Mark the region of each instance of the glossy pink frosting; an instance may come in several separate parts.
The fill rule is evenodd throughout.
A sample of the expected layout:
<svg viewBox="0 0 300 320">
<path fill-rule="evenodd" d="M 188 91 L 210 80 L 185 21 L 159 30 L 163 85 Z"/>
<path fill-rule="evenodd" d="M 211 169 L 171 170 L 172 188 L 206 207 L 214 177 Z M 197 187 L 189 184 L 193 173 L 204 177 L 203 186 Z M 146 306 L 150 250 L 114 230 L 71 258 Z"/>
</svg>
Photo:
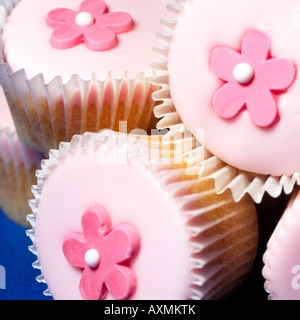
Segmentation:
<svg viewBox="0 0 300 320">
<path fill-rule="evenodd" d="M 54 299 L 82 299 L 79 288 L 82 271 L 70 265 L 63 254 L 62 247 L 66 235 L 73 232 L 82 232 L 81 217 L 90 206 L 100 205 L 109 213 L 113 228 L 123 224 L 129 224 L 138 230 L 141 238 L 139 252 L 132 262 L 131 267 L 137 278 L 137 288 L 131 299 L 136 300 L 186 299 L 190 296 L 191 272 L 192 262 L 190 258 L 191 250 L 188 239 L 188 233 L 184 223 L 184 218 L 177 206 L 161 187 L 158 177 L 150 172 L 144 165 L 133 159 L 128 162 L 126 153 L 120 152 L 113 146 L 106 150 L 96 146 L 92 146 L 75 151 L 67 158 L 59 162 L 58 166 L 54 168 L 44 184 L 40 198 L 35 229 L 35 243 L 43 276 Z M 112 295 L 108 294 L 107 299 L 112 299 Z M 122 163 L 116 164 L 116 159 Z"/>
<path fill-rule="evenodd" d="M 118 43 L 118 34 L 128 32 L 132 30 L 134 26 L 133 18 L 126 12 L 109 12 L 108 8 L 103 0 L 84 0 L 79 7 L 78 11 L 74 11 L 67 8 L 60 8 L 50 11 L 47 16 L 47 22 L 48 26 L 54 29 L 51 36 L 51 45 L 57 49 L 68 49 L 74 47 L 83 43 L 89 50 L 102 51 L 113 49 Z"/>
<path fill-rule="evenodd" d="M 73 73 L 88 81 L 94 73 L 101 79 L 105 78 L 110 71 L 115 78 L 123 78 L 125 71 L 130 78 L 135 78 L 138 73 L 143 72 L 149 75 L 153 74 L 150 65 L 154 58 L 152 48 L 156 43 L 156 32 L 159 28 L 160 19 L 168 18 L 167 8 L 168 0 L 154 0 L 150 1 L 144 0 L 105 0 L 109 12 L 123 11 L 131 15 L 134 23 L 133 29 L 128 32 L 119 34 L 117 46 L 109 50 L 99 52 L 88 49 L 83 43 L 73 48 L 62 50 L 53 48 L 50 41 L 53 30 L 46 24 L 46 17 L 50 11 L 60 8 L 66 8 L 77 11 L 83 0 L 51 0 L 47 1 L 35 0 L 22 0 L 12 11 L 5 26 L 3 38 L 6 58 L 14 71 L 24 68 L 29 79 L 42 72 L 46 82 L 50 82 L 56 75 L 61 76 L 64 82 L 68 82 Z"/>
<path fill-rule="evenodd" d="M 210 61 L 212 50 L 219 46 L 226 46 L 238 52 L 241 48 L 241 41 L 246 32 L 253 29 L 264 33 L 270 40 L 270 52 L 272 57 L 288 59 L 294 63 L 299 73 L 300 63 L 300 5 L 298 0 L 277 1 L 257 0 L 245 1 L 231 0 L 225 1 L 219 0 L 205 1 L 187 0 L 179 18 L 174 33 L 170 48 L 168 66 L 171 95 L 175 106 L 183 122 L 205 146 L 211 152 L 226 163 L 243 170 L 261 174 L 277 176 L 285 175 L 289 176 L 300 170 L 300 145 L 298 139 L 300 135 L 300 78 L 298 73 L 291 87 L 277 98 L 279 114 L 279 120 L 272 126 L 265 128 L 258 127 L 251 120 L 247 111 L 242 111 L 237 117 L 230 119 L 224 119 L 215 112 L 212 106 L 213 97 L 223 83 L 210 69 Z"/>
</svg>

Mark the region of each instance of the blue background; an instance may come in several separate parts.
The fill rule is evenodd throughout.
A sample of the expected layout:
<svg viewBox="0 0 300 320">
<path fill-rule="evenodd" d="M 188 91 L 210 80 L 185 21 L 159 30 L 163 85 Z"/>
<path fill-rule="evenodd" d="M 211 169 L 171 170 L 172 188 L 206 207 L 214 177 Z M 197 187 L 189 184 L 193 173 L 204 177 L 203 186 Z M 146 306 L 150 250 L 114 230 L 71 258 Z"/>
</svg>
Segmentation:
<svg viewBox="0 0 300 320">
<path fill-rule="evenodd" d="M 6 289 L 0 289 L 0 300 L 51 300 L 53 299 L 43 295 L 43 291 L 48 287 L 44 284 L 39 283 L 34 279 L 40 274 L 40 270 L 33 269 L 32 263 L 36 261 L 36 256 L 28 250 L 28 246 L 32 245 L 31 239 L 26 236 L 26 228 L 16 224 L 10 220 L 0 211 L 0 265 L 5 268 L 6 276 Z"/>
</svg>

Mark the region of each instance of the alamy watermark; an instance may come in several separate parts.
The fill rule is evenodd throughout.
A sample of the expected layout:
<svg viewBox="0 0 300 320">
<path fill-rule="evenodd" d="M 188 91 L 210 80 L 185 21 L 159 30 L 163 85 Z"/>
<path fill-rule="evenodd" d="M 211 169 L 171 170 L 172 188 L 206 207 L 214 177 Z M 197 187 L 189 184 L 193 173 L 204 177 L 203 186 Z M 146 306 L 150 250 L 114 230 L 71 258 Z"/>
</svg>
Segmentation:
<svg viewBox="0 0 300 320">
<path fill-rule="evenodd" d="M 291 273 L 295 275 L 292 279 L 292 280 L 291 284 L 293 289 L 295 290 L 299 290 L 300 288 L 300 265 L 295 265 L 292 269 Z"/>
<path fill-rule="evenodd" d="M 140 154 L 141 156 L 138 160 L 142 160 L 144 165 L 175 165 L 188 164 L 189 168 L 204 160 L 205 157 L 203 145 L 197 146 L 197 143 L 192 134 L 189 130 L 176 130 L 166 133 L 166 130 L 152 129 L 149 136 L 146 131 L 139 129 L 134 129 L 127 134 L 127 121 L 120 122 L 119 132 L 113 131 L 102 130 L 98 133 L 105 133 L 97 136 L 97 142 L 101 144 L 109 141 L 110 145 L 115 144 L 117 152 L 112 153 L 109 159 L 109 164 L 127 164 L 129 160 L 135 155 Z M 97 162 L 104 165 L 107 159 L 102 153 L 106 151 L 99 147 L 97 154 Z M 197 130 L 195 137 L 204 141 L 204 130 Z M 158 138 L 164 136 L 163 142 Z M 187 170 L 187 175 L 189 171 Z"/>
<path fill-rule="evenodd" d="M 0 265 L 0 290 L 5 289 L 6 289 L 6 271 L 4 267 Z"/>
<path fill-rule="evenodd" d="M 300 28 L 300 5 L 297 5 L 292 8 L 292 21 L 291 19 L 292 26 L 294 29 L 299 30 Z"/>
</svg>

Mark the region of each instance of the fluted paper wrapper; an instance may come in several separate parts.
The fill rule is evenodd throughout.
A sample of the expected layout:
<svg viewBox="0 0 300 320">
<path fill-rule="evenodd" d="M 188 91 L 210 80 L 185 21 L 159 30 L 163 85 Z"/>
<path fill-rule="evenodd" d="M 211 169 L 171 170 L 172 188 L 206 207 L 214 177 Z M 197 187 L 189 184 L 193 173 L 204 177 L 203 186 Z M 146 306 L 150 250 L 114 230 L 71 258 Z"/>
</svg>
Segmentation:
<svg viewBox="0 0 300 320">
<path fill-rule="evenodd" d="M 29 202 L 33 213 L 27 216 L 33 227 L 27 233 L 33 243 L 29 250 L 38 256 L 35 240 L 36 220 L 39 210 L 39 201 L 45 182 L 59 163 L 79 149 L 98 145 L 97 152 L 105 157 L 111 146 L 118 145 L 128 158 L 129 163 L 144 166 L 156 179 L 164 192 L 174 203 L 178 209 L 178 214 L 182 215 L 182 228 L 186 229 L 191 250 L 190 260 L 192 277 L 188 299 L 203 300 L 219 299 L 228 295 L 244 281 L 251 270 L 256 255 L 258 240 L 258 234 L 257 217 L 254 203 L 250 197 L 246 197 L 239 203 L 234 202 L 229 191 L 219 196 L 215 192 L 213 179 L 198 176 L 198 167 L 188 168 L 186 161 L 175 155 L 173 149 L 164 144 L 162 137 L 144 137 L 122 135 L 106 131 L 97 134 L 87 133 L 81 136 L 74 136 L 70 143 L 61 143 L 59 150 L 51 150 L 49 159 L 42 162 L 42 169 L 37 172 L 37 185 L 32 188 L 35 198 Z M 32 265 L 42 271 L 43 268 L 38 260 Z M 46 282 L 42 274 L 36 279 L 41 282 Z M 47 288 L 45 295 L 52 295 Z M 137 198 L 139 193 L 137 185 Z"/>
<path fill-rule="evenodd" d="M 200 145 L 192 135 L 187 127 L 185 126 L 177 112 L 170 93 L 168 69 L 168 54 L 174 31 L 176 27 L 178 16 L 184 8 L 185 0 L 179 0 L 168 7 L 171 16 L 170 20 L 165 20 L 161 22 L 161 29 L 157 34 L 160 43 L 159 47 L 153 48 L 158 55 L 157 61 L 151 64 L 157 75 L 152 80 L 153 84 L 162 88 L 153 94 L 153 99 L 162 102 L 154 108 L 154 114 L 159 120 L 157 126 L 158 129 L 170 129 L 169 137 L 176 137 L 179 150 L 183 148 L 189 149 L 183 146 L 188 143 L 190 151 L 185 151 L 190 158 L 201 167 L 202 173 L 206 176 L 214 179 L 217 193 L 221 193 L 228 189 L 231 190 L 234 200 L 239 201 L 243 198 L 245 194 L 249 194 L 256 203 L 260 203 L 266 193 L 275 198 L 279 197 L 281 193 L 291 194 L 295 186 L 300 184 L 300 173 L 296 172 L 291 176 L 285 176 L 277 177 L 257 174 L 241 171 L 225 163 L 206 150 L 204 146 Z M 180 140 L 180 136 L 185 137 Z M 166 140 L 171 140 L 167 136 Z M 190 148 L 191 144 L 195 147 Z"/>
<path fill-rule="evenodd" d="M 42 155 L 26 146 L 21 144 L 15 132 L 11 132 L 7 129 L 0 129 L 0 207 L 5 214 L 13 221 L 24 226 L 29 226 L 26 216 L 29 210 L 28 201 L 31 197 L 31 185 L 36 183 L 35 171 L 39 168 Z"/>
<path fill-rule="evenodd" d="M 108 129 L 125 132 L 130 132 L 135 129 L 141 129 L 147 132 L 156 127 L 155 118 L 152 113 L 155 103 L 152 99 L 152 93 L 159 88 L 151 83 L 150 79 L 152 75 L 147 75 L 141 71 L 135 78 L 129 78 L 125 70 L 123 78 L 115 78 L 110 72 L 105 78 L 100 80 L 95 73 L 88 82 L 75 73 L 68 83 L 63 83 L 61 78 L 58 74 L 50 83 L 45 83 L 42 72 L 33 78 L 28 78 L 24 69 L 13 72 L 4 58 L 3 48 L 1 48 L 0 82 L 4 89 L 18 133 L 23 143 L 34 149 L 47 154 L 50 149 L 57 148 L 61 141 L 70 141 L 73 135 L 88 132 L 97 132 L 102 129 Z M 3 5 L 0 14 L 0 26 L 4 26 L 5 18 L 19 1 L 6 0 L 2 1 Z"/>
</svg>

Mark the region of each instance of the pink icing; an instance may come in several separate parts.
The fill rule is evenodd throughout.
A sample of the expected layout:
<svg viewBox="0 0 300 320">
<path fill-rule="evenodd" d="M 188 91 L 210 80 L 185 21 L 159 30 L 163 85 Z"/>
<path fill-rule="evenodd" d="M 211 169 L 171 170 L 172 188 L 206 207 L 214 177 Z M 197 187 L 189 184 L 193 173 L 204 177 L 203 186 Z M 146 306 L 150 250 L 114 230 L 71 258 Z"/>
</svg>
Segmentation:
<svg viewBox="0 0 300 320">
<path fill-rule="evenodd" d="M 185 7 L 179 17 L 170 46 L 168 64 L 170 89 L 174 104 L 183 122 L 205 146 L 210 152 L 227 163 L 239 169 L 256 173 L 278 176 L 285 175 L 290 176 L 300 169 L 300 145 L 298 139 L 300 135 L 300 77 L 296 77 L 292 86 L 283 94 L 276 95 L 276 99 L 280 121 L 273 126 L 265 128 L 261 128 L 256 126 L 245 109 L 234 118 L 228 120 L 218 116 L 213 107 L 213 98 L 218 89 L 225 83 L 210 70 L 210 61 L 212 50 L 219 46 L 224 46 L 236 51 L 240 50 L 243 37 L 248 30 L 256 30 L 266 35 L 270 41 L 272 57 L 288 59 L 294 63 L 298 68 L 300 64 L 300 48 L 299 1 L 293 0 L 270 2 L 266 0 L 238 1 L 234 0 L 222 0 L 202 1 L 190 0 L 185 2 Z M 197 38 L 192 31 L 197 29 Z"/>
<path fill-rule="evenodd" d="M 263 269 L 263 275 L 266 279 L 265 289 L 270 293 L 269 299 L 274 300 L 300 300 L 300 249 L 299 245 L 300 239 L 299 231 L 300 221 L 300 194 L 299 189 L 296 189 L 287 209 L 285 212 L 268 243 L 268 248 L 264 256 L 265 267 Z"/>
<path fill-rule="evenodd" d="M 86 0 L 81 3 L 78 12 L 68 9 L 63 8 L 52 10 L 47 16 L 47 23 L 50 27 L 55 29 L 51 36 L 51 43 L 55 49 L 67 49 L 78 45 L 84 42 L 89 49 L 97 51 L 107 50 L 116 46 L 118 42 L 117 39 L 116 34 L 127 32 L 133 28 L 133 21 L 131 16 L 124 12 L 118 12 L 108 13 L 106 3 L 101 0 Z M 77 23 L 76 18 L 82 13 L 89 13 L 94 21 L 86 26 L 82 26 Z"/>
<path fill-rule="evenodd" d="M 75 232 L 82 232 L 81 218 L 86 209 L 99 204 L 109 212 L 112 227 L 127 224 L 134 226 L 139 232 L 141 239 L 141 249 L 130 265 L 136 276 L 137 282 L 136 292 L 129 299 L 136 300 L 162 300 L 166 299 L 182 300 L 186 299 L 192 294 L 190 286 L 193 280 L 191 272 L 194 263 L 190 260 L 191 248 L 188 240 L 189 234 L 184 224 L 185 218 L 171 198 L 162 188 L 157 176 L 153 174 L 136 160 L 127 160 L 127 153 L 123 154 L 114 147 L 108 151 L 102 147 L 91 146 L 74 152 L 69 157 L 59 163 L 45 182 L 39 202 L 35 233 L 35 243 L 44 278 L 53 298 L 57 300 L 64 299 L 83 300 L 79 288 L 82 275 L 82 271 L 68 263 L 62 251 L 62 245 L 67 234 Z M 115 299 L 109 290 L 105 299 Z M 116 159 L 122 163 L 116 166 Z"/>
<path fill-rule="evenodd" d="M 63 251 L 66 258 L 71 265 L 83 269 L 82 276 L 80 282 L 80 291 L 83 298 L 87 300 L 94 300 L 105 299 L 108 290 L 116 300 L 128 299 L 132 296 L 136 289 L 137 284 L 136 277 L 132 269 L 123 263 L 130 261 L 138 252 L 140 245 L 140 238 L 136 228 L 128 224 L 123 224 L 112 229 L 111 222 L 108 212 L 102 206 L 95 206 L 88 209 L 82 217 L 81 225 L 82 223 L 83 234 L 75 233 L 68 234 L 63 244 Z M 85 254 L 91 249 L 97 251 L 100 257 L 99 262 L 94 266 L 89 266 L 85 260 Z"/>
<path fill-rule="evenodd" d="M 294 65 L 291 61 L 284 59 L 269 59 L 270 49 L 270 42 L 268 38 L 260 32 L 255 30 L 250 30 L 243 36 L 241 54 L 227 47 L 218 47 L 213 50 L 210 63 L 211 71 L 227 83 L 216 92 L 213 101 L 213 107 L 217 114 L 226 119 L 231 119 L 237 116 L 245 105 L 248 110 L 250 117 L 254 124 L 260 127 L 267 127 L 275 123 L 275 120 L 279 118 L 278 112 L 277 99 L 276 95 L 288 89 L 295 79 L 296 73 L 296 69 Z M 235 67 L 242 63 L 248 63 L 254 70 L 253 80 L 251 78 L 245 83 L 240 83 L 234 78 L 233 71 Z"/>
<path fill-rule="evenodd" d="M 109 12 L 126 12 L 134 18 L 134 25 L 132 30 L 118 37 L 118 45 L 110 50 L 96 51 L 88 49 L 86 45 L 79 45 L 66 50 L 57 50 L 50 43 L 51 35 L 53 31 L 45 22 L 49 12 L 58 8 L 67 8 L 77 13 L 82 0 L 23 0 L 18 3 L 9 16 L 3 32 L 3 38 L 5 58 L 14 72 L 24 68 L 29 79 L 40 73 L 44 75 L 45 82 L 49 83 L 57 75 L 61 76 L 64 83 L 68 82 L 73 74 L 77 74 L 85 80 L 90 80 L 94 73 L 100 79 L 105 79 L 110 71 L 115 78 L 123 78 L 126 72 L 129 79 L 135 79 L 138 73 L 143 72 L 146 76 L 153 75 L 150 65 L 155 58 L 152 48 L 157 44 L 156 33 L 159 29 L 160 19 L 165 19 L 169 16 L 167 12 L 167 6 L 170 0 L 105 0 Z"/>
</svg>

